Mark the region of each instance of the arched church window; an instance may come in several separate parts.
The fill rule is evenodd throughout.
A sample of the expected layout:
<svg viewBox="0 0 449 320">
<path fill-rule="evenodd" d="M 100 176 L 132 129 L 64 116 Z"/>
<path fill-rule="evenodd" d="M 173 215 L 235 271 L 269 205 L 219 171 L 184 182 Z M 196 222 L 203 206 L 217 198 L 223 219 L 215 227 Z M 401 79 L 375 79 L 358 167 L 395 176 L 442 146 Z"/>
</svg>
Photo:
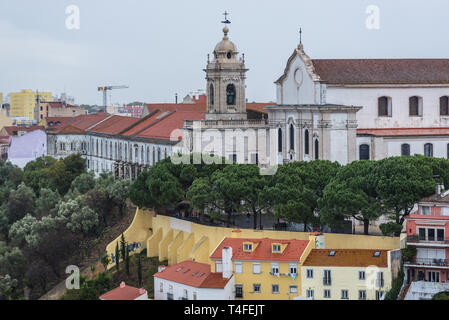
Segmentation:
<svg viewBox="0 0 449 320">
<path fill-rule="evenodd" d="M 392 115 L 391 100 L 391 99 L 392 98 L 383 96 L 378 99 L 378 116 L 386 116 L 390 117 Z"/>
<path fill-rule="evenodd" d="M 290 138 L 290 150 L 294 150 L 294 128 L 293 124 L 290 124 L 289 130 Z"/>
<path fill-rule="evenodd" d="M 422 98 L 417 96 L 414 96 L 409 98 L 409 115 L 412 116 L 422 116 Z"/>
<path fill-rule="evenodd" d="M 405 143 L 401 145 L 401 156 L 410 156 L 410 145 Z"/>
<path fill-rule="evenodd" d="M 449 115 L 449 97 L 447 96 L 444 96 L 440 97 L 440 115 L 444 115 L 445 116 Z"/>
<path fill-rule="evenodd" d="M 226 91 L 227 97 L 227 105 L 235 105 L 236 96 L 236 92 L 235 85 L 233 84 L 229 84 L 227 87 Z"/>
<path fill-rule="evenodd" d="M 278 152 L 282 152 L 283 148 L 282 140 L 283 140 L 282 134 L 282 130 L 280 127 L 278 130 Z"/>
<path fill-rule="evenodd" d="M 209 91 L 209 95 L 210 105 L 213 106 L 214 104 L 214 87 L 211 83 Z"/>
<path fill-rule="evenodd" d="M 309 146 L 309 131 L 307 130 L 305 130 L 304 137 L 304 141 L 305 139 L 304 144 L 305 154 L 309 154 L 310 153 L 309 150 L 310 149 Z"/>
<path fill-rule="evenodd" d="M 318 160 L 319 158 L 319 142 L 317 138 L 315 141 L 315 160 Z"/>
<path fill-rule="evenodd" d="M 365 144 L 363 144 L 359 146 L 359 159 L 362 160 L 369 160 L 370 158 L 370 149 L 369 145 Z"/>
<path fill-rule="evenodd" d="M 429 157 L 433 157 L 433 144 L 430 143 L 426 143 L 424 146 L 424 155 Z"/>
</svg>

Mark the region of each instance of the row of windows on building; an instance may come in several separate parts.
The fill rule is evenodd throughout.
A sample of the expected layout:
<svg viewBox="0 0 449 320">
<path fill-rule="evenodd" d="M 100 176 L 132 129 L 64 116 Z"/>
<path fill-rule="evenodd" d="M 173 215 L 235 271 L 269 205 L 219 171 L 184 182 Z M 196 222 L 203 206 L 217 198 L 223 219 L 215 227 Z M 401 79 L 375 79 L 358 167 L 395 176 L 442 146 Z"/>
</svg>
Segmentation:
<svg viewBox="0 0 449 320">
<path fill-rule="evenodd" d="M 167 300 L 174 300 L 173 287 L 172 285 L 169 285 L 167 293 Z M 183 294 L 181 298 L 183 300 L 188 300 L 191 298 L 187 289 L 183 289 Z M 160 282 L 159 292 L 162 293 L 164 293 L 164 283 L 162 282 Z M 190 300 L 197 300 L 197 293 L 198 292 L 194 291 L 192 293 L 192 299 Z"/>
<path fill-rule="evenodd" d="M 304 132 L 304 154 L 306 155 L 310 155 L 310 135 L 309 130 L 306 129 Z M 293 124 L 289 124 L 289 145 L 291 151 L 295 150 L 295 132 Z M 283 152 L 283 132 L 281 128 L 279 128 L 278 131 L 278 151 L 279 153 Z M 314 159 L 318 160 L 319 158 L 319 141 L 318 139 L 314 139 Z M 293 156 L 291 155 L 290 154 L 291 159 L 289 160 L 293 160 Z"/>
<path fill-rule="evenodd" d="M 150 165 L 160 161 L 168 156 L 167 148 L 146 147 L 146 153 L 144 147 L 135 145 L 129 148 L 129 154 L 128 151 L 128 145 L 125 143 L 124 150 L 124 154 L 122 151 L 122 143 L 117 143 L 113 144 L 112 142 L 103 144 L 103 140 L 98 143 L 98 139 L 96 142 L 91 142 L 90 148 L 92 156 L 102 157 L 119 160 L 129 161 L 138 163 Z M 77 142 L 66 143 L 60 141 L 59 146 L 60 151 L 77 151 Z M 88 152 L 88 146 L 86 142 L 80 142 L 80 150 L 83 154 Z M 57 145 L 55 142 L 55 153 L 57 153 Z M 66 149 L 68 144 L 70 149 Z"/>
<path fill-rule="evenodd" d="M 359 147 L 359 159 L 362 160 L 370 160 L 370 146 L 367 144 L 361 144 Z M 434 153 L 434 148 L 432 143 L 425 143 L 424 146 L 423 153 L 424 155 L 429 157 L 433 157 Z M 405 143 L 401 145 L 401 156 L 410 156 L 410 144 Z M 448 142 L 446 149 L 447 147 L 447 159 L 449 159 L 449 144 Z"/>
<path fill-rule="evenodd" d="M 242 274 L 243 272 L 243 263 L 241 262 L 235 262 L 234 265 L 234 273 L 237 274 Z M 261 263 L 252 263 L 252 270 L 253 274 L 261 274 Z M 272 263 L 271 266 L 271 270 L 270 272 L 275 275 L 280 273 L 280 267 L 279 263 Z M 292 274 L 296 275 L 297 273 L 297 264 L 290 264 L 289 267 L 289 273 Z M 217 261 L 215 265 L 216 271 L 217 272 L 223 272 L 222 262 L 221 261 Z"/>
<path fill-rule="evenodd" d="M 349 298 L 349 290 L 345 289 L 343 289 L 339 292 L 341 292 L 340 299 L 344 300 L 348 300 Z M 315 299 L 315 290 L 313 289 L 307 289 L 306 292 L 306 297 L 309 299 Z M 323 298 L 326 299 L 330 299 L 332 298 L 331 291 L 330 289 L 324 289 L 323 292 Z M 358 299 L 361 300 L 366 300 L 366 290 L 358 290 Z M 381 300 L 384 294 L 384 291 L 380 290 L 376 290 L 376 300 Z"/>
<path fill-rule="evenodd" d="M 323 270 L 323 285 L 332 285 L 332 279 L 331 270 Z M 376 285 L 379 289 L 384 287 L 384 274 L 382 271 L 378 271 L 376 275 Z M 366 272 L 367 271 L 362 270 L 358 271 L 358 280 L 360 280 L 365 281 L 366 279 Z M 313 279 L 314 277 L 314 270 L 312 269 L 307 269 L 306 272 L 306 278 L 309 279 Z"/>
<path fill-rule="evenodd" d="M 236 284 L 235 287 L 235 298 L 239 298 L 240 299 L 244 297 L 243 290 L 243 285 L 241 284 Z M 261 284 L 256 283 L 252 285 L 252 294 L 258 294 L 262 293 L 262 288 Z M 288 288 L 288 294 L 295 295 L 299 294 L 298 293 L 298 286 L 296 285 L 289 285 Z M 280 294 L 281 292 L 281 286 L 278 284 L 272 284 L 271 287 L 271 293 L 274 294 Z"/>
<path fill-rule="evenodd" d="M 383 96 L 383 97 L 378 98 L 378 116 L 382 116 L 391 117 L 392 115 L 392 97 Z M 409 116 L 423 116 L 423 98 L 418 96 L 413 96 L 409 98 Z M 449 96 L 443 96 L 439 98 L 440 106 L 440 116 L 449 116 Z"/>
</svg>

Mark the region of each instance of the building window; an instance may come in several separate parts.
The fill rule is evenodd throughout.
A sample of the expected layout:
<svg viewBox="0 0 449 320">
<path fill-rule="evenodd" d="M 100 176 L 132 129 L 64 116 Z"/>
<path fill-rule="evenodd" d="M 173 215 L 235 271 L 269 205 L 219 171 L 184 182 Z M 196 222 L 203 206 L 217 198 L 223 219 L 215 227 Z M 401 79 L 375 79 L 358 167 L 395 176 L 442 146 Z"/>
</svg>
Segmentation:
<svg viewBox="0 0 449 320">
<path fill-rule="evenodd" d="M 428 206 L 422 206 L 421 209 L 421 214 L 424 215 L 430 215 L 430 207 Z"/>
<path fill-rule="evenodd" d="M 419 240 L 426 240 L 426 229 L 424 228 L 418 228 L 418 234 Z"/>
<path fill-rule="evenodd" d="M 359 146 L 359 156 L 360 160 L 369 160 L 370 158 L 370 149 L 369 145 L 365 144 L 363 144 Z"/>
<path fill-rule="evenodd" d="M 223 272 L 223 268 L 222 263 L 221 261 L 216 261 L 215 264 L 215 272 Z"/>
<path fill-rule="evenodd" d="M 314 299 L 314 290 L 310 289 L 309 289 L 307 290 L 306 291 L 306 295 L 308 299 Z"/>
<path fill-rule="evenodd" d="M 387 97 L 383 96 L 378 99 L 378 116 L 380 116 L 391 117 L 392 113 L 392 109 L 391 105 L 392 105 L 390 97 Z"/>
<path fill-rule="evenodd" d="M 366 275 L 365 271 L 359 271 L 358 276 L 359 274 L 359 280 L 364 280 L 366 279 Z"/>
<path fill-rule="evenodd" d="M 273 253 L 280 253 L 281 251 L 281 245 L 277 244 L 273 244 L 272 249 Z"/>
<path fill-rule="evenodd" d="M 305 130 L 304 137 L 304 145 L 305 153 L 307 156 L 310 152 L 309 148 L 310 150 L 309 143 L 309 131 L 307 130 Z"/>
<path fill-rule="evenodd" d="M 163 293 L 163 282 L 160 282 L 160 292 Z"/>
<path fill-rule="evenodd" d="M 243 264 L 240 262 L 236 262 L 234 263 L 235 273 L 238 274 L 242 274 L 243 272 Z"/>
<path fill-rule="evenodd" d="M 314 276 L 313 269 L 307 269 L 307 278 L 312 279 L 313 279 Z"/>
<path fill-rule="evenodd" d="M 378 272 L 377 275 L 377 287 L 379 288 L 383 288 L 384 286 L 384 273 L 382 272 Z"/>
<path fill-rule="evenodd" d="M 193 292 L 193 300 L 197 300 L 197 292 Z"/>
<path fill-rule="evenodd" d="M 409 115 L 412 116 L 422 116 L 422 98 L 417 96 L 414 96 L 409 98 Z"/>
<path fill-rule="evenodd" d="M 294 128 L 293 124 L 290 124 L 289 130 L 290 138 L 289 136 L 290 140 L 290 150 L 294 150 L 295 149 L 294 146 Z"/>
<path fill-rule="evenodd" d="M 65 151 L 65 143 L 61 142 L 60 145 L 60 149 L 61 151 Z"/>
<path fill-rule="evenodd" d="M 297 264 L 290 264 L 289 267 L 290 274 L 297 274 Z"/>
<path fill-rule="evenodd" d="M 289 286 L 289 292 L 292 294 L 297 294 L 298 292 L 298 287 L 296 285 L 293 285 Z"/>
<path fill-rule="evenodd" d="M 260 274 L 261 272 L 261 264 L 259 263 L 253 263 L 253 274 Z"/>
<path fill-rule="evenodd" d="M 376 300 L 381 300 L 384 294 L 384 292 L 382 291 L 376 291 Z"/>
<path fill-rule="evenodd" d="M 359 300 L 366 300 L 366 290 L 359 290 Z"/>
<path fill-rule="evenodd" d="M 331 285 L 331 270 L 324 270 L 323 279 L 323 285 Z"/>
<path fill-rule="evenodd" d="M 433 144 L 430 143 L 426 143 L 424 146 L 424 155 L 429 157 L 433 157 Z"/>
<path fill-rule="evenodd" d="M 331 298 L 331 293 L 329 289 L 325 289 L 327 290 L 324 290 L 324 298 Z"/>
<path fill-rule="evenodd" d="M 253 293 L 261 293 L 261 285 L 259 284 L 253 284 Z"/>
<path fill-rule="evenodd" d="M 236 95 L 236 90 L 234 84 L 229 84 L 226 89 L 227 99 L 227 105 L 235 105 Z"/>
<path fill-rule="evenodd" d="M 317 138 L 315 141 L 315 160 L 318 160 L 319 158 L 319 142 Z"/>
<path fill-rule="evenodd" d="M 341 299 L 348 299 L 348 290 L 341 290 Z"/>
<path fill-rule="evenodd" d="M 441 212 L 442 216 L 449 216 L 449 207 L 443 207 Z"/>
<path fill-rule="evenodd" d="M 212 84 L 210 85 L 209 96 L 210 106 L 214 106 L 214 86 Z"/>
<path fill-rule="evenodd" d="M 271 273 L 274 275 L 276 275 L 280 273 L 279 268 L 279 263 L 272 263 L 271 266 Z"/>
<path fill-rule="evenodd" d="M 449 97 L 447 96 L 443 96 L 441 97 L 440 98 L 440 115 L 445 116 L 449 115 Z"/>
<path fill-rule="evenodd" d="M 235 285 L 235 298 L 243 298 L 243 285 Z"/>
<path fill-rule="evenodd" d="M 410 156 L 410 145 L 408 144 L 402 144 L 401 147 L 401 156 Z"/>
<path fill-rule="evenodd" d="M 243 250 L 246 252 L 251 252 L 252 250 L 252 244 L 250 243 L 244 243 Z"/>
<path fill-rule="evenodd" d="M 279 285 L 277 284 L 273 284 L 272 287 L 272 293 L 275 294 L 279 294 Z"/>
<path fill-rule="evenodd" d="M 283 143 L 282 130 L 280 127 L 278 130 L 278 152 L 282 152 L 283 150 Z"/>
</svg>

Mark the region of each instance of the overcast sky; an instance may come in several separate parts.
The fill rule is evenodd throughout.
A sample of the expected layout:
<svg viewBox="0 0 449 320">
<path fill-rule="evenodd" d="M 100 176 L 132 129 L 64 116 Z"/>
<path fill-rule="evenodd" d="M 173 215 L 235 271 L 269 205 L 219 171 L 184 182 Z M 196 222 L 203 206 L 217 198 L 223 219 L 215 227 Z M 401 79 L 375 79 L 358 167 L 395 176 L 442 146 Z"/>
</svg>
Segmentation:
<svg viewBox="0 0 449 320">
<path fill-rule="evenodd" d="M 230 11 L 230 38 L 237 46 L 240 53 L 245 53 L 246 65 L 250 70 L 247 75 L 247 98 L 251 101 L 265 102 L 275 100 L 275 80 L 282 74 L 287 60 L 299 42 L 299 27 L 303 28 L 303 44 L 310 58 L 449 58 L 448 24 L 449 12 L 449 1 L 445 0 L 308 0 L 229 0 L 225 1 L 207 0 L 41 0 L 0 0 L 0 92 L 7 93 L 27 88 L 59 94 L 65 91 L 76 98 L 77 103 L 102 104 L 102 97 L 96 87 L 104 85 L 129 85 L 129 89 L 112 91 L 112 102 L 124 103 L 134 101 L 157 102 L 173 102 L 175 92 L 182 97 L 192 91 L 205 88 L 205 68 L 207 56 L 221 39 L 223 11 Z M 80 30 L 69 30 L 66 26 L 66 8 L 70 5 L 77 5 L 80 11 Z M 366 7 L 375 4 L 380 10 L 380 29 L 366 28 Z"/>
</svg>

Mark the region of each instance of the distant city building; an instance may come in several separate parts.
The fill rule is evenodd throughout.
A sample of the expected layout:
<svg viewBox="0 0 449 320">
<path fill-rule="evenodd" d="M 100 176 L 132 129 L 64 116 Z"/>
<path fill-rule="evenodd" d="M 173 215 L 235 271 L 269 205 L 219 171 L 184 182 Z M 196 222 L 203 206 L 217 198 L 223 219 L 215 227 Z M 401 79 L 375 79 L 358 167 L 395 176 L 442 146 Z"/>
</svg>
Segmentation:
<svg viewBox="0 0 449 320">
<path fill-rule="evenodd" d="M 142 288 L 136 288 L 128 285 L 127 286 L 125 282 L 121 282 L 120 286 L 106 293 L 99 297 L 100 300 L 107 300 L 111 301 L 120 300 L 148 300 L 148 294 L 146 290 Z"/>
<path fill-rule="evenodd" d="M 39 122 L 43 121 L 45 118 L 54 117 L 74 117 L 80 115 L 86 114 L 85 109 L 81 107 L 69 104 L 63 101 L 61 102 L 49 102 L 43 101 L 39 103 L 38 118 Z"/>
<path fill-rule="evenodd" d="M 27 163 L 36 159 L 47 155 L 47 137 L 45 131 L 41 129 L 37 129 L 21 135 L 13 135 L 11 138 L 7 161 L 8 160 L 13 164 L 23 169 Z"/>
<path fill-rule="evenodd" d="M 39 92 L 37 93 L 31 90 L 27 89 L 21 91 L 17 93 L 10 93 L 10 117 L 19 117 L 24 118 L 30 120 L 37 120 L 36 107 L 37 101 L 36 97 L 38 96 L 40 101 L 52 101 L 52 94 L 49 92 Z"/>
<path fill-rule="evenodd" d="M 410 261 L 405 261 L 404 265 L 406 273 L 406 283 L 411 284 L 422 281 L 428 283 L 409 287 L 407 300 L 412 297 L 419 298 L 418 292 L 422 293 L 425 288 L 429 294 L 437 290 L 449 291 L 449 190 L 444 192 L 444 186 L 438 184 L 434 195 L 421 199 L 417 204 L 417 210 L 408 216 L 406 220 L 407 242 L 407 246 L 416 248 L 417 252 L 416 256 Z"/>
</svg>

